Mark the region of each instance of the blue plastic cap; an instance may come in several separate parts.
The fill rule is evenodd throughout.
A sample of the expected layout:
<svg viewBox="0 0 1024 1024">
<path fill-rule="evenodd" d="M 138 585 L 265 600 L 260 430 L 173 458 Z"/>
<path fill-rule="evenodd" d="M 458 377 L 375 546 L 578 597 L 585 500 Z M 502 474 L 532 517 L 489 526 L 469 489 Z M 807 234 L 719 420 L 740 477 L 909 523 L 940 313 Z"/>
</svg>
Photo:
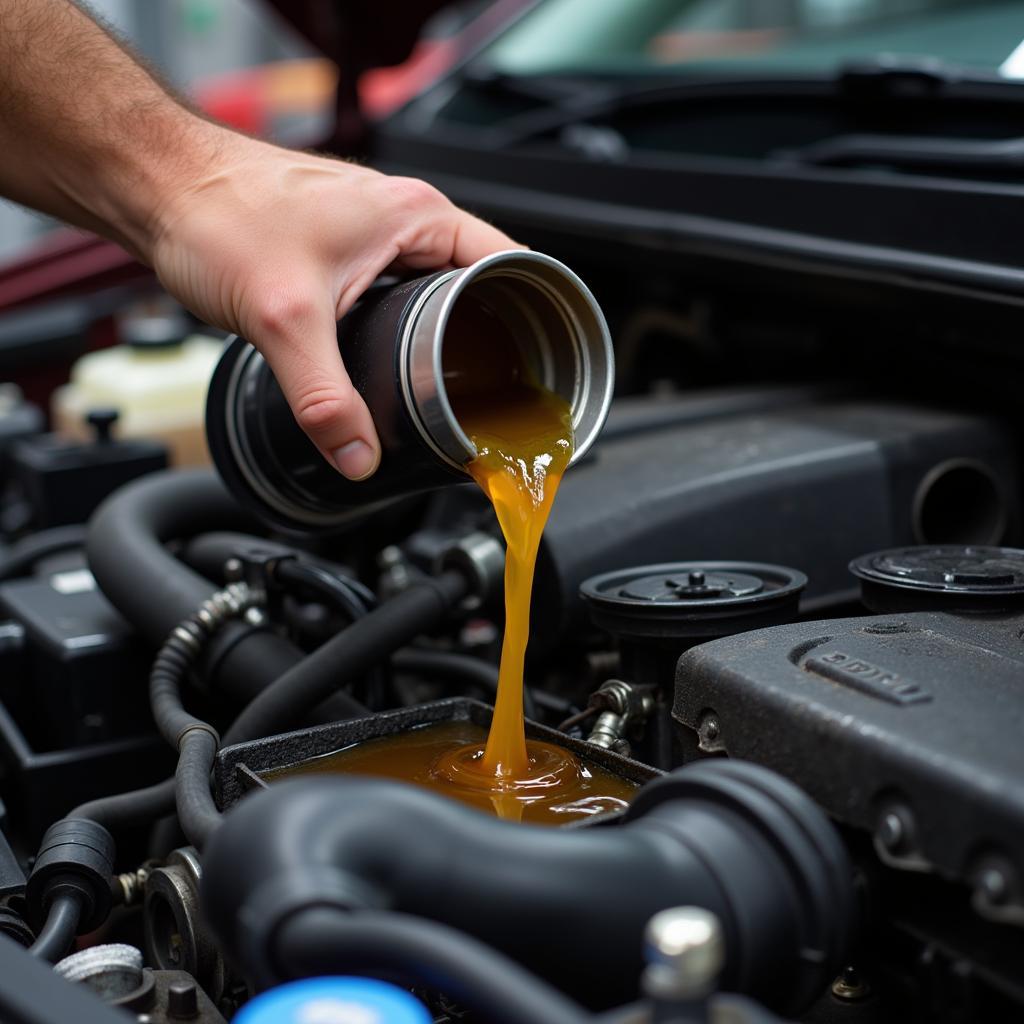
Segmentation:
<svg viewBox="0 0 1024 1024">
<path fill-rule="evenodd" d="M 259 995 L 246 1004 L 232 1020 L 232 1024 L 431 1024 L 432 1018 L 423 1005 L 408 992 L 385 982 L 360 977 L 330 977 L 304 980 L 288 983 Z"/>
</svg>

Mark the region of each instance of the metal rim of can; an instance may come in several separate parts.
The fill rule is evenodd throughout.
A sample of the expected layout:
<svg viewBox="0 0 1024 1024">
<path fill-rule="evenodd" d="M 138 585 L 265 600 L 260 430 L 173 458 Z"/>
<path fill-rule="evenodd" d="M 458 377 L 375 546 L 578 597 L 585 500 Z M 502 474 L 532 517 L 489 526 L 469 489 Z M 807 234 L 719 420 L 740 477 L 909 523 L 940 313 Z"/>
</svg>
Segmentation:
<svg viewBox="0 0 1024 1024">
<path fill-rule="evenodd" d="M 454 415 L 443 383 L 444 334 L 454 306 L 472 284 L 495 278 L 523 281 L 545 297 L 561 321 L 573 346 L 573 377 L 571 395 L 556 385 L 550 347 L 537 351 L 542 364 L 542 383 L 570 400 L 575 444 L 570 466 L 579 461 L 592 446 L 608 414 L 614 385 L 614 355 L 608 326 L 594 296 L 580 278 L 563 263 L 545 254 L 525 250 L 504 250 L 486 257 L 461 270 L 455 270 L 439 278 L 419 297 L 403 324 L 398 362 L 403 399 L 419 434 L 436 456 L 455 469 L 465 472 L 465 466 L 477 452 Z M 567 295 L 538 273 L 538 268 L 553 272 L 560 282 L 572 288 L 577 309 Z M 600 352 L 603 369 L 597 380 L 599 395 L 596 401 L 591 396 L 597 364 L 593 350 Z M 592 318 L 589 328 L 582 321 L 583 314 Z M 444 291 L 441 303 L 437 305 L 438 293 Z"/>
</svg>

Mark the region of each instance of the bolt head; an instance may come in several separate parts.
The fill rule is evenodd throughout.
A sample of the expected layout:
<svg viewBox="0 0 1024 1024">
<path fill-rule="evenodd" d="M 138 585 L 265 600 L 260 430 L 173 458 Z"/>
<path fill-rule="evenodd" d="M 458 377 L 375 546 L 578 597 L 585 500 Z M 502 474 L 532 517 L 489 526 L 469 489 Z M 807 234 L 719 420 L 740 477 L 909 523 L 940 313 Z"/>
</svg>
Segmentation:
<svg viewBox="0 0 1024 1024">
<path fill-rule="evenodd" d="M 656 968 L 660 988 L 669 983 L 677 996 L 709 990 L 724 965 L 725 957 L 724 935 L 718 918 L 711 912 L 699 907 L 683 906 L 664 910 L 653 916 L 648 923 L 645 935 L 645 958 L 651 971 Z"/>
<path fill-rule="evenodd" d="M 871 994 L 871 988 L 856 969 L 851 966 L 846 966 L 839 977 L 835 979 L 831 987 L 832 994 L 837 998 L 846 1002 L 855 1002 L 863 999 Z"/>
<path fill-rule="evenodd" d="M 1011 884 L 1005 872 L 995 865 L 989 865 L 978 876 L 975 883 L 977 892 L 990 906 L 1000 906 L 1008 903 L 1011 895 Z"/>
<path fill-rule="evenodd" d="M 265 624 L 267 620 L 265 615 L 261 609 L 256 607 L 249 607 L 244 614 L 244 619 L 249 625 L 256 626 L 260 626 Z"/>
<path fill-rule="evenodd" d="M 884 812 L 878 821 L 876 829 L 876 837 L 879 844 L 887 850 L 895 854 L 906 853 L 912 845 L 913 837 L 913 821 L 908 810 L 901 807 L 894 807 Z"/>
<path fill-rule="evenodd" d="M 698 725 L 698 732 L 702 741 L 707 742 L 714 741 L 719 737 L 721 730 L 720 722 L 714 714 L 707 714 L 701 720 Z"/>
<path fill-rule="evenodd" d="M 198 1016 L 198 996 L 196 986 L 193 982 L 187 981 L 171 982 L 167 992 L 167 1009 L 169 1018 L 177 1020 L 186 1020 Z"/>
</svg>

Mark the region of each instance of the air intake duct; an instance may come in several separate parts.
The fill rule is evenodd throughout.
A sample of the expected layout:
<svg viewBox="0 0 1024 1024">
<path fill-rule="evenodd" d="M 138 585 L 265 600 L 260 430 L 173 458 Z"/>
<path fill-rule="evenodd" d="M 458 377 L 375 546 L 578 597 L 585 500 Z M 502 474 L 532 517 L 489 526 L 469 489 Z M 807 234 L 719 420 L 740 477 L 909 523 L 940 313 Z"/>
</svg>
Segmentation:
<svg viewBox="0 0 1024 1024">
<path fill-rule="evenodd" d="M 369 778 L 337 777 L 282 782 L 241 802 L 229 815 L 207 848 L 201 896 L 210 923 L 236 962 L 261 987 L 319 973 L 323 967 L 322 942 L 299 941 L 306 926 L 320 938 L 331 935 L 324 915 L 341 923 L 355 911 L 396 911 L 452 926 L 498 949 L 592 1007 L 607 1007 L 635 998 L 642 965 L 642 933 L 653 913 L 678 905 L 702 906 L 718 916 L 726 938 L 722 989 L 749 994 L 784 1012 L 798 1012 L 816 997 L 841 966 L 854 921 L 851 874 L 844 847 L 829 821 L 801 791 L 771 771 L 744 762 L 718 760 L 695 763 L 648 784 L 639 792 L 622 825 L 561 830 L 503 822 L 410 786 Z M 352 970 L 340 948 L 335 971 Z"/>
</svg>

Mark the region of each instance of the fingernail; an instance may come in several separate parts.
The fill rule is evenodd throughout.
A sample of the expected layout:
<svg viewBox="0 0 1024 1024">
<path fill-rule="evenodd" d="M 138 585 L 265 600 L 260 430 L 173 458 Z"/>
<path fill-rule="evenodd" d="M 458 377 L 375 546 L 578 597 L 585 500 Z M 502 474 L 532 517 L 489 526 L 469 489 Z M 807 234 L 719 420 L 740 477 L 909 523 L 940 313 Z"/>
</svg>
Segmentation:
<svg viewBox="0 0 1024 1024">
<path fill-rule="evenodd" d="M 364 479 L 372 474 L 376 468 L 377 458 L 375 451 L 363 440 L 355 440 L 333 451 L 332 457 L 339 471 L 350 480 L 357 481 Z"/>
</svg>

